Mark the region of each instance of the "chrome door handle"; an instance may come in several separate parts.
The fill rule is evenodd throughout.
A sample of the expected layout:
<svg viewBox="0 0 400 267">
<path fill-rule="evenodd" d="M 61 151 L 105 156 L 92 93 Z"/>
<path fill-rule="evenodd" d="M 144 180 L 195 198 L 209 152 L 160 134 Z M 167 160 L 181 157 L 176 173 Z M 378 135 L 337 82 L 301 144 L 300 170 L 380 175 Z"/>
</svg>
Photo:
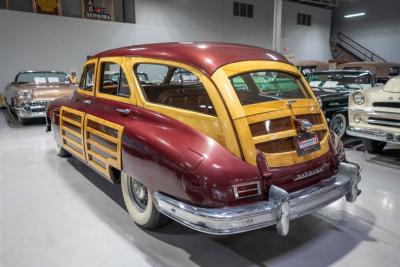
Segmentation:
<svg viewBox="0 0 400 267">
<path fill-rule="evenodd" d="M 129 109 L 125 109 L 117 108 L 116 111 L 122 114 L 127 115 L 131 112 Z"/>
<path fill-rule="evenodd" d="M 82 101 L 83 103 L 89 105 L 87 104 L 91 104 L 92 101 L 88 99 L 85 99 Z"/>
</svg>

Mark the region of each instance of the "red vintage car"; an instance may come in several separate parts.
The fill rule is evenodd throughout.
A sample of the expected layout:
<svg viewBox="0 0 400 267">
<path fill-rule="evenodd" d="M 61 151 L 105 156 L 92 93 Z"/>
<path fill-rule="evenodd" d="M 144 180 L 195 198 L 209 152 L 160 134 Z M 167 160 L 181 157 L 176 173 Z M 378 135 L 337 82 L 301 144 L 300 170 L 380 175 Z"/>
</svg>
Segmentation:
<svg viewBox="0 0 400 267">
<path fill-rule="evenodd" d="M 72 98 L 56 100 L 49 105 L 47 111 L 48 130 L 53 130 L 57 153 L 61 156 L 73 155 L 113 183 L 121 183 L 126 206 L 135 223 L 144 228 L 154 228 L 160 225 L 169 217 L 193 229 L 212 234 L 234 234 L 276 224 L 279 234 L 286 235 L 289 230 L 289 221 L 321 208 L 345 196 L 348 201 L 354 202 L 359 194 L 360 170 L 358 165 L 347 161 L 341 141 L 334 133 L 330 132 L 314 94 L 298 70 L 280 54 L 264 49 L 250 46 L 219 43 L 202 43 L 184 42 L 132 46 L 102 52 L 87 61 L 78 88 Z"/>
</svg>

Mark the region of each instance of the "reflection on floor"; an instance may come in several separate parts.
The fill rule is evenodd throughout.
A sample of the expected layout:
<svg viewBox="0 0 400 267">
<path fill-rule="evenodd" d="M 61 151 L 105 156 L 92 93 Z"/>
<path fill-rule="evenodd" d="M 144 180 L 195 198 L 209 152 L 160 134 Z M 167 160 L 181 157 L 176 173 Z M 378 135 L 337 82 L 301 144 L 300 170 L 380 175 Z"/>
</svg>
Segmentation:
<svg viewBox="0 0 400 267">
<path fill-rule="evenodd" d="M 37 121 L 21 128 L 7 120 L 7 113 L 0 113 L 0 266 L 222 266 L 399 266 L 400 258 L 400 197 L 399 146 L 388 146 L 382 155 L 371 155 L 352 148 L 347 149 L 348 158 L 363 166 L 362 195 L 354 205 L 340 200 L 316 213 L 292 221 L 289 235 L 285 238 L 278 236 L 273 227 L 231 236 L 212 236 L 195 232 L 176 223 L 171 223 L 155 231 L 143 231 L 132 223 L 125 209 L 119 186 L 112 185 L 75 159 L 64 159 L 56 157 L 52 146 L 50 133 L 45 133 L 44 121 Z"/>
</svg>

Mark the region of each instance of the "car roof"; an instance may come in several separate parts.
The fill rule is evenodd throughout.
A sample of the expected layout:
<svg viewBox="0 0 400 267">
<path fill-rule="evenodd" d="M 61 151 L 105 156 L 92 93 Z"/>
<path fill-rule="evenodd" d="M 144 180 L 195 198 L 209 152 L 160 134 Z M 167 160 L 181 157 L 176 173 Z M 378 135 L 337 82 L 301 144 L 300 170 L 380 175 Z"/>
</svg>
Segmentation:
<svg viewBox="0 0 400 267">
<path fill-rule="evenodd" d="M 92 58 L 110 57 L 117 56 L 124 56 L 145 57 L 157 59 L 176 61 L 190 65 L 199 69 L 211 76 L 219 67 L 236 62 L 250 60 L 257 60 L 276 61 L 286 63 L 292 65 L 284 56 L 276 52 L 266 49 L 254 46 L 214 42 L 175 42 L 173 43 L 159 43 L 139 45 L 130 46 L 109 50 L 95 54 Z"/>
</svg>

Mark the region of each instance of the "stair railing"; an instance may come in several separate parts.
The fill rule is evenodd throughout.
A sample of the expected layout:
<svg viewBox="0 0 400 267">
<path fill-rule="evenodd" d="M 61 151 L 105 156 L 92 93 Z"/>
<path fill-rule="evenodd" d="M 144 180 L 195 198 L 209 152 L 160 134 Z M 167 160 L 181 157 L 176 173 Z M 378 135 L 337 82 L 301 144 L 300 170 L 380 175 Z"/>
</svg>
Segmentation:
<svg viewBox="0 0 400 267">
<path fill-rule="evenodd" d="M 335 42 L 336 40 L 337 45 L 343 48 L 349 52 L 362 60 L 367 61 L 387 62 L 386 61 L 386 60 L 370 50 L 366 48 L 348 36 L 342 33 L 343 32 L 338 32 L 336 38 Z"/>
</svg>

